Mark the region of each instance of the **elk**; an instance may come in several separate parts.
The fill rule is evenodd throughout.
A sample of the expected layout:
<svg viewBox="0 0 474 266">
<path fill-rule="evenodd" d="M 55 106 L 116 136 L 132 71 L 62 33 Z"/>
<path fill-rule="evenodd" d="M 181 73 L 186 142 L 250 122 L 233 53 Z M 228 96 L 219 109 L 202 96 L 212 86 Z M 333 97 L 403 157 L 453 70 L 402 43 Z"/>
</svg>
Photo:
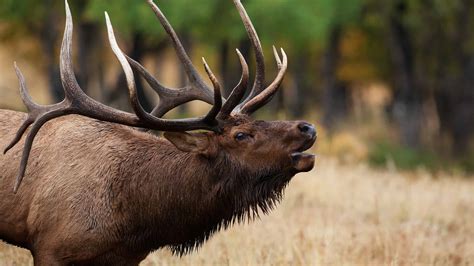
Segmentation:
<svg viewBox="0 0 474 266">
<path fill-rule="evenodd" d="M 141 64 L 126 56 L 118 46 L 109 17 L 105 13 L 110 44 L 125 73 L 133 114 L 108 107 L 92 99 L 83 92 L 76 81 L 72 61 L 72 42 L 73 22 L 67 1 L 65 2 L 66 22 L 60 57 L 61 80 L 65 93 L 65 101 L 52 105 L 44 106 L 36 104 L 28 94 L 24 76 L 15 64 L 22 99 L 28 110 L 27 114 L 0 109 L 0 145 L 6 147 L 5 154 L 0 157 L 0 239 L 31 251 L 35 265 L 137 265 L 152 251 L 167 247 L 178 255 L 193 251 L 216 232 L 238 222 L 253 219 L 272 210 L 281 199 L 286 186 L 297 173 L 309 171 L 314 167 L 314 156 L 305 152 L 316 142 L 316 131 L 314 125 L 301 121 L 261 121 L 252 119 L 250 115 L 270 101 L 280 85 L 288 67 L 288 59 L 282 48 L 281 55 L 274 49 L 279 72 L 274 81 L 265 87 L 265 66 L 261 43 L 241 0 L 233 0 L 245 27 L 256 55 L 256 74 L 252 89 L 247 93 L 249 82 L 249 68 L 242 54 L 237 50 L 242 68 L 241 80 L 226 100 L 221 97 L 219 82 L 205 61 L 204 66 L 214 89 L 209 88 L 195 68 L 172 27 L 157 5 L 151 0 L 146 0 L 170 38 L 189 79 L 189 85 L 182 88 L 167 88 L 156 80 Z M 186 119 L 163 119 L 165 114 L 176 107 L 193 100 L 203 101 L 213 106 L 206 116 Z M 151 112 L 146 112 L 138 102 L 135 84 L 135 74 L 144 78 L 160 97 L 159 105 Z M 152 130 L 164 132 L 162 137 L 143 130 Z"/>
</svg>

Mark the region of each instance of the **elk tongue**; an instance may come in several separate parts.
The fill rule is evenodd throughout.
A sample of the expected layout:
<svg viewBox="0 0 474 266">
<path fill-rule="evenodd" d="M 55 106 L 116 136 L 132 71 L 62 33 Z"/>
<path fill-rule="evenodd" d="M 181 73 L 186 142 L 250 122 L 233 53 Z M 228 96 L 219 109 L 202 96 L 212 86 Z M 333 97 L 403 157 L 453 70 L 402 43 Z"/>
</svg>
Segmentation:
<svg viewBox="0 0 474 266">
<path fill-rule="evenodd" d="M 306 153 L 296 152 L 297 153 L 292 153 L 290 157 L 291 157 L 292 163 L 293 168 L 299 172 L 307 172 L 313 169 L 315 161 L 315 155 Z"/>
</svg>

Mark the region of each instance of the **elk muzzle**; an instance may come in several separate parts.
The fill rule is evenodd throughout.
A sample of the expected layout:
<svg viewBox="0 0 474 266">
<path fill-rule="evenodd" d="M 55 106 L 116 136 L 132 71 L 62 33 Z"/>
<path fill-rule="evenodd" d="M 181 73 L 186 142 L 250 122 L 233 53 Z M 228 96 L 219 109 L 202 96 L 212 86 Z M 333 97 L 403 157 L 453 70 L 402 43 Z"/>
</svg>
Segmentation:
<svg viewBox="0 0 474 266">
<path fill-rule="evenodd" d="M 314 125 L 310 124 L 306 122 L 300 122 L 297 126 L 300 136 L 303 140 L 303 144 L 290 155 L 292 166 L 296 171 L 301 172 L 307 172 L 313 169 L 315 161 L 315 155 L 303 152 L 312 147 L 315 142 L 317 138 L 317 133 Z"/>
</svg>

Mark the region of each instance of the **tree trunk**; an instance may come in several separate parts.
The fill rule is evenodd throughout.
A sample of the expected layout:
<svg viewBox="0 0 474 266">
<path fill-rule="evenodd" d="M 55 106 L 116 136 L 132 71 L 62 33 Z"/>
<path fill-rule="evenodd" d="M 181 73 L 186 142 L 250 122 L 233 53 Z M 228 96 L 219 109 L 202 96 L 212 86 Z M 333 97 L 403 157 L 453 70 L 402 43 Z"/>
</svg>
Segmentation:
<svg viewBox="0 0 474 266">
<path fill-rule="evenodd" d="M 100 78 L 101 58 L 100 53 L 103 43 L 101 32 L 101 27 L 94 23 L 88 22 L 80 22 L 78 26 L 78 59 L 77 57 L 78 65 L 77 78 L 80 85 L 84 92 L 88 93 L 90 89 L 97 86 L 100 82 L 101 76 Z"/>
<path fill-rule="evenodd" d="M 337 76 L 337 71 L 341 55 L 340 46 L 342 32 L 342 28 L 338 25 L 334 25 L 330 32 L 329 38 L 325 52 L 323 56 L 322 75 L 323 96 L 324 100 L 323 107 L 324 108 L 323 123 L 331 132 L 337 124 L 337 122 L 347 116 L 348 94 L 347 86 L 343 85 Z"/>
<path fill-rule="evenodd" d="M 389 44 L 395 75 L 394 85 L 396 90 L 393 107 L 393 115 L 400 129 L 400 136 L 403 145 L 412 148 L 418 148 L 420 143 L 420 132 L 422 120 L 421 111 L 421 94 L 415 83 L 414 74 L 414 53 L 410 37 L 408 31 L 402 21 L 407 9 L 405 0 L 398 0 L 390 17 L 389 26 Z"/>
<path fill-rule="evenodd" d="M 448 134 L 452 140 L 452 151 L 455 156 L 461 157 L 468 152 L 470 138 L 472 137 L 474 130 L 474 88 L 474 53 L 469 51 L 469 41 L 472 40 L 472 33 L 469 28 L 472 9 L 472 5 L 469 4 L 469 0 L 464 0 L 459 2 L 460 6 L 455 17 L 455 21 L 456 25 L 454 33 L 445 31 L 440 33 L 437 37 L 446 44 L 436 55 L 436 58 L 439 70 L 437 74 L 440 78 L 440 81 L 435 92 L 436 105 L 440 119 L 440 123 L 442 132 Z M 456 50 L 451 48 L 456 46 Z"/>
<path fill-rule="evenodd" d="M 55 49 L 58 36 L 58 31 L 56 27 L 57 16 L 56 15 L 53 8 L 50 8 L 43 23 L 40 27 L 39 34 L 40 32 L 39 38 L 43 52 L 45 56 L 47 68 L 47 72 L 50 92 L 54 102 L 58 102 L 64 100 L 64 91 L 61 84 L 60 75 L 59 65 L 56 60 L 57 56 L 56 49 Z M 53 2 L 52 0 L 46 0 L 44 5 L 52 6 Z"/>
<path fill-rule="evenodd" d="M 78 66 L 77 76 L 78 82 L 84 92 L 88 92 L 90 87 L 90 83 L 89 81 L 92 75 L 90 74 L 96 72 L 92 69 L 97 67 L 100 60 L 97 55 L 94 53 L 96 49 L 99 49 L 97 43 L 101 43 L 101 39 L 100 30 L 98 26 L 94 23 L 85 21 L 82 18 L 87 6 L 87 1 L 79 1 L 76 3 L 77 17 L 79 18 L 77 34 L 78 48 L 78 54 L 77 58 Z"/>
<path fill-rule="evenodd" d="M 309 56 L 304 53 L 306 52 L 301 52 L 302 54 L 298 55 L 295 59 L 294 71 L 292 73 L 293 79 L 294 81 L 291 90 L 287 99 L 287 105 L 292 117 L 297 118 L 302 117 L 305 113 L 308 96 L 310 90 L 308 85 L 306 73 L 307 74 L 306 68 L 309 64 L 308 62 Z"/>
<path fill-rule="evenodd" d="M 474 129 L 474 53 L 468 50 L 469 37 L 472 36 L 472 29 L 468 26 L 472 25 L 470 20 L 472 7 L 472 2 L 469 0 L 461 0 L 460 5 L 459 12 L 456 17 L 457 19 L 457 25 L 454 40 L 455 45 L 457 45 L 457 49 L 453 49 L 456 64 L 459 66 L 459 75 L 455 84 L 456 88 L 450 91 L 456 92 L 453 103 L 454 113 L 452 117 L 453 121 L 452 135 L 453 133 L 453 147 L 454 155 L 461 156 L 467 153 L 470 138 Z"/>
<path fill-rule="evenodd" d="M 232 67 L 230 64 L 229 55 L 229 45 L 227 41 L 221 41 L 220 45 L 219 46 L 219 58 L 222 78 L 223 96 L 227 98 L 230 94 L 232 91 L 231 84 L 233 77 L 231 73 L 233 72 Z"/>
<path fill-rule="evenodd" d="M 141 33 L 135 33 L 133 37 L 133 41 L 132 48 L 130 52 L 130 56 L 136 60 L 140 62 L 143 58 L 145 55 L 146 50 L 145 45 L 145 41 Z M 154 106 L 153 106 L 151 102 L 146 96 L 144 89 L 143 83 L 141 78 L 136 78 L 135 81 L 136 81 L 137 95 L 140 102 L 143 108 L 148 111 L 151 112 Z"/>
<path fill-rule="evenodd" d="M 193 47 L 191 37 L 186 33 L 181 33 L 180 36 L 181 41 L 184 48 L 187 52 L 191 59 L 192 61 L 192 51 Z M 180 84 L 181 87 L 186 86 L 189 81 L 186 73 L 180 62 L 178 60 L 180 74 L 179 76 L 180 82 L 179 86 Z M 178 112 L 180 116 L 183 116 L 187 115 L 188 111 L 188 106 L 184 104 L 177 107 Z"/>
</svg>

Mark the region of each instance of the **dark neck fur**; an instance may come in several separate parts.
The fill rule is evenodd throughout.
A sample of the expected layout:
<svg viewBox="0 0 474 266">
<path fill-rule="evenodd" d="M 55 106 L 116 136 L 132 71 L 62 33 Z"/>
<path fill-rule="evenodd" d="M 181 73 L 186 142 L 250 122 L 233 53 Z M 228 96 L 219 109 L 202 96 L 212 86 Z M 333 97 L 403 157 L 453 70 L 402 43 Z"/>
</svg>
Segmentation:
<svg viewBox="0 0 474 266">
<path fill-rule="evenodd" d="M 130 234 L 134 236 L 130 241 L 130 245 L 146 251 L 151 251 L 168 245 L 174 253 L 182 255 L 191 251 L 198 247 L 216 232 L 233 224 L 257 218 L 261 213 L 266 214 L 281 200 L 284 189 L 294 173 L 285 173 L 272 169 L 262 169 L 256 173 L 252 173 L 228 158 L 225 154 L 221 154 L 214 159 L 205 158 L 200 155 L 181 152 L 164 139 L 155 139 L 152 146 L 146 145 L 136 148 L 141 164 L 137 168 L 136 161 L 131 174 L 134 180 L 128 184 L 130 193 L 127 204 L 132 215 L 129 220 L 133 225 Z"/>
</svg>

